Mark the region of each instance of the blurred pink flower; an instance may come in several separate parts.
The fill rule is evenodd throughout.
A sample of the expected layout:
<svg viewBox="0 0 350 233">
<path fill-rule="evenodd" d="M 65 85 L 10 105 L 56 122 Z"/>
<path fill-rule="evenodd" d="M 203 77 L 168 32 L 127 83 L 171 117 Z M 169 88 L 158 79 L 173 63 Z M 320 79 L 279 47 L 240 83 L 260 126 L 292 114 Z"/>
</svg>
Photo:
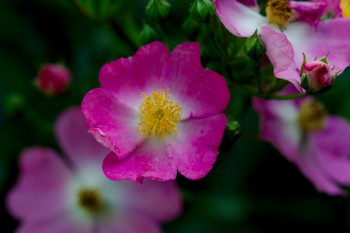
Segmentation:
<svg viewBox="0 0 350 233">
<path fill-rule="evenodd" d="M 265 100 L 257 98 L 253 98 L 253 106 L 260 116 L 260 137 L 275 146 L 288 160 L 296 165 L 300 170 L 314 185 L 319 191 L 324 192 L 330 195 L 343 195 L 345 194 L 341 187 L 345 185 L 350 185 L 350 145 L 348 141 L 350 137 L 350 126 L 348 122 L 342 118 L 326 114 L 324 107 L 311 97 L 301 99 L 284 101 L 270 100 Z M 294 88 L 288 87 L 283 94 L 288 94 L 297 92 Z"/>
<path fill-rule="evenodd" d="M 103 168 L 106 176 L 113 180 L 128 179 L 140 182 L 145 177 L 157 180 L 168 180 L 175 179 L 178 171 L 187 178 L 196 179 L 204 177 L 211 169 L 216 159 L 226 123 L 226 116 L 220 112 L 227 106 L 229 99 L 229 92 L 224 78 L 215 72 L 201 67 L 199 43 L 189 42 L 178 45 L 171 53 L 162 42 L 153 42 L 139 49 L 133 57 L 119 59 L 103 66 L 100 72 L 99 77 L 101 88 L 94 89 L 87 93 L 82 102 L 82 110 L 88 124 L 89 130 L 98 141 L 113 151 L 104 159 Z"/>
<path fill-rule="evenodd" d="M 346 67 L 350 65 L 350 44 L 346 42 L 350 36 L 350 19 L 341 18 L 337 18 L 321 21 L 320 18 L 328 6 L 325 1 L 304 2 L 296 1 L 270 0 L 267 9 L 267 17 L 261 15 L 252 8 L 245 5 L 236 0 L 215 0 L 216 12 L 224 26 L 233 34 L 239 37 L 251 37 L 257 28 L 266 49 L 266 54 L 270 60 L 274 68 L 274 73 L 275 77 L 287 80 L 293 84 L 300 92 L 304 92 L 301 86 L 300 70 L 303 62 L 303 52 L 308 58 L 323 57 L 328 54 L 329 65 L 337 70 L 343 71 Z"/>
<path fill-rule="evenodd" d="M 49 95 L 57 95 L 61 94 L 65 92 L 71 80 L 71 74 L 69 70 L 65 67 L 59 64 L 44 64 L 40 70 L 36 80 L 37 85 L 40 90 Z"/>
<path fill-rule="evenodd" d="M 181 199 L 180 194 L 174 183 L 155 182 L 147 180 L 140 186 L 130 181 L 112 182 L 104 176 L 100 166 L 102 157 L 109 151 L 94 140 L 87 130 L 84 120 L 79 108 L 71 108 L 61 115 L 56 125 L 56 133 L 58 141 L 64 151 L 68 156 L 67 160 L 62 159 L 56 152 L 51 149 L 39 147 L 35 147 L 24 150 L 20 158 L 20 173 L 16 184 L 7 196 L 7 207 L 11 214 L 20 219 L 21 223 L 17 231 L 21 233 L 90 233 L 94 232 L 103 233 L 156 233 L 161 232 L 159 223 L 169 220 L 178 215 L 181 209 Z"/>
</svg>

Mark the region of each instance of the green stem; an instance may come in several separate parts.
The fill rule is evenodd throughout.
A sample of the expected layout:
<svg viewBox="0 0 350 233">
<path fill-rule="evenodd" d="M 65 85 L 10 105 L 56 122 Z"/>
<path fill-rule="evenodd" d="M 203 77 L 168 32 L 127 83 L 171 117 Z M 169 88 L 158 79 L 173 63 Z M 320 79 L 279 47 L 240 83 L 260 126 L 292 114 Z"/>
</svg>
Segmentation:
<svg viewBox="0 0 350 233">
<path fill-rule="evenodd" d="M 79 4 L 77 0 L 69 0 L 73 6 L 77 10 L 85 17 L 93 22 L 96 22 L 96 20 L 93 15 L 90 14 L 92 13 L 90 13 Z"/>
<path fill-rule="evenodd" d="M 261 64 L 259 64 L 256 69 L 256 76 L 257 80 L 258 92 L 260 95 L 264 95 L 264 94 L 261 81 L 260 76 L 260 67 L 259 65 Z"/>
<path fill-rule="evenodd" d="M 264 96 L 263 98 L 267 99 L 284 100 L 290 100 L 306 97 L 307 95 L 308 94 L 298 93 L 297 94 L 285 95 L 284 96 L 270 95 Z"/>
<path fill-rule="evenodd" d="M 255 96 L 261 98 L 265 99 L 280 100 L 291 100 L 299 98 L 302 98 L 307 96 L 307 94 L 300 93 L 288 95 L 271 95 L 264 93 L 266 94 L 261 94 L 251 88 L 246 87 L 242 85 L 243 86 L 235 86 L 236 90 L 247 95 Z"/>
<path fill-rule="evenodd" d="M 135 41 L 134 43 L 120 26 L 117 22 L 113 21 L 111 21 L 110 24 L 113 31 L 117 37 L 121 39 L 124 43 L 128 45 L 131 49 L 136 51 L 138 48 L 138 47 Z"/>
</svg>

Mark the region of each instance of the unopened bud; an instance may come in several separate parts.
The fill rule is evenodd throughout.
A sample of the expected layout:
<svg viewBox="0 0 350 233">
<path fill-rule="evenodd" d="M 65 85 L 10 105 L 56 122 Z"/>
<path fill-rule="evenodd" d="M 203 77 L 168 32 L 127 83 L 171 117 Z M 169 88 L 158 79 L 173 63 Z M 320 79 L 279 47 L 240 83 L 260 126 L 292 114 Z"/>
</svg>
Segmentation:
<svg viewBox="0 0 350 233">
<path fill-rule="evenodd" d="M 25 99 L 21 94 L 17 93 L 10 93 L 12 94 L 9 94 L 5 97 L 4 106 L 5 111 L 8 115 L 12 115 L 18 112 L 22 109 L 25 104 Z"/>
<path fill-rule="evenodd" d="M 191 8 L 190 10 L 193 17 L 197 20 L 203 22 L 208 22 L 212 19 L 215 14 L 215 7 L 212 1 L 210 0 L 194 0 L 193 5 L 192 3 Z"/>
<path fill-rule="evenodd" d="M 39 89 L 43 91 L 45 93 L 49 95 L 57 95 L 61 94 L 65 92 L 71 80 L 71 74 L 69 70 L 65 67 L 59 64 L 46 64 L 44 65 L 43 65 L 40 71 L 36 80 L 36 83 Z"/>
<path fill-rule="evenodd" d="M 304 60 L 301 71 L 301 83 L 302 87 L 306 90 L 308 94 L 319 94 L 324 92 L 332 88 L 335 79 L 337 75 L 330 67 L 328 63 L 327 56 L 322 58 L 318 60 L 306 62 L 305 54 L 304 56 Z"/>
<path fill-rule="evenodd" d="M 253 59 L 257 59 L 262 57 L 265 53 L 266 49 L 261 39 L 256 30 L 252 36 L 248 38 L 247 38 L 244 49 L 245 49 L 246 54 Z"/>
<path fill-rule="evenodd" d="M 192 18 L 194 17 L 190 16 L 185 20 L 185 21 L 182 28 L 183 28 L 185 34 L 190 38 L 194 40 L 197 36 L 199 32 L 199 26 L 197 21 Z"/>
<path fill-rule="evenodd" d="M 242 133 L 239 122 L 234 119 L 235 118 L 229 117 L 227 122 L 226 127 L 224 134 L 224 137 L 221 144 L 221 148 L 225 150 L 226 149 L 228 149 L 238 140 Z"/>
<path fill-rule="evenodd" d="M 140 34 L 140 40 L 141 44 L 146 44 L 151 42 L 157 40 L 157 35 L 156 31 L 150 26 L 151 25 L 145 24 Z"/>
<path fill-rule="evenodd" d="M 151 18 L 156 21 L 158 21 L 167 17 L 169 13 L 171 7 L 170 3 L 166 0 L 149 0 L 149 2 L 147 6 L 146 7 L 146 14 Z"/>
</svg>

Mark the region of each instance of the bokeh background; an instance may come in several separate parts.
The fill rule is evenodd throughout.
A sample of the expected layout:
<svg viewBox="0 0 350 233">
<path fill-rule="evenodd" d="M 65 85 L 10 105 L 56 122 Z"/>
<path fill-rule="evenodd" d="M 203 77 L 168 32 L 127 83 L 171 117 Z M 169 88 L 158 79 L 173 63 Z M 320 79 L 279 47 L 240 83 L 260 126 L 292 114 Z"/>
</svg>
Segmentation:
<svg viewBox="0 0 350 233">
<path fill-rule="evenodd" d="M 53 125 L 58 115 L 69 106 L 79 105 L 85 93 L 98 85 L 98 71 L 104 63 L 123 57 L 131 56 L 142 45 L 153 40 L 161 40 L 171 49 L 180 42 L 197 40 L 201 43 L 202 59 L 203 65 L 222 73 L 222 62 L 224 58 L 214 49 L 213 38 L 217 30 L 211 23 L 198 22 L 189 17 L 190 0 L 177 0 L 169 1 L 172 6 L 169 16 L 161 22 L 154 22 L 145 14 L 146 0 L 3 0 L 0 3 L 0 206 L 0 232 L 13 232 L 19 222 L 10 216 L 5 207 L 5 198 L 8 191 L 15 183 L 18 173 L 18 156 L 24 148 L 36 145 L 54 148 L 59 151 L 53 132 Z M 251 109 L 250 96 L 232 90 L 231 101 L 227 113 L 233 116 L 240 122 L 243 133 L 237 142 L 222 149 L 214 168 L 207 177 L 197 181 L 191 181 L 179 176 L 177 181 L 184 197 L 184 211 L 177 219 L 162 226 L 165 233 L 185 232 L 198 233 L 218 232 L 223 233 L 233 232 L 237 233 L 324 232 L 350 232 L 350 208 L 349 197 L 331 197 L 317 192 L 309 181 L 303 177 L 297 168 L 278 153 L 270 144 L 258 140 L 258 115 Z M 72 71 L 73 79 L 66 93 L 59 96 L 47 96 L 35 87 L 35 79 L 40 68 L 44 63 L 62 63 Z M 337 80 L 335 86 L 331 91 L 318 96 L 331 114 L 338 114 L 350 120 L 350 73 L 348 69 Z M 243 69 L 236 72 L 244 76 Z"/>
</svg>

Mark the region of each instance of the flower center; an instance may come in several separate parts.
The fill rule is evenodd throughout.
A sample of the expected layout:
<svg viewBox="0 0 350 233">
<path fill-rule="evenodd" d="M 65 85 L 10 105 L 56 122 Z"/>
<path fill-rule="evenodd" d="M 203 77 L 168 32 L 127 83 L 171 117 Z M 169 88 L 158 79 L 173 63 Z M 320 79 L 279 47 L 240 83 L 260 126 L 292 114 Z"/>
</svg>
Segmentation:
<svg viewBox="0 0 350 233">
<path fill-rule="evenodd" d="M 342 11 L 343 17 L 348 18 L 350 18 L 350 0 L 341 0 L 340 5 L 340 7 Z"/>
<path fill-rule="evenodd" d="M 151 93 L 151 95 L 145 97 L 139 107 L 139 114 L 140 120 L 138 126 L 138 131 L 139 135 L 148 137 L 159 138 L 175 134 L 177 130 L 177 124 L 181 118 L 182 109 L 177 102 L 173 101 L 169 98 L 169 90 L 165 91 L 160 90 Z"/>
<path fill-rule="evenodd" d="M 103 202 L 102 199 L 101 194 L 97 189 L 91 188 L 83 188 L 78 194 L 78 201 L 79 205 L 89 212 L 94 213 L 100 210 L 102 206 Z"/>
<path fill-rule="evenodd" d="M 293 10 L 289 5 L 288 0 L 268 0 L 266 4 L 266 8 L 265 9 L 268 20 L 272 23 L 275 23 L 280 26 L 283 26 L 294 18 L 294 14 Z"/>
<path fill-rule="evenodd" d="M 314 100 L 310 99 L 308 99 L 303 102 L 300 107 L 299 118 L 299 123 L 302 129 L 303 130 L 307 132 L 313 132 L 318 131 L 323 129 L 325 125 L 326 113 L 324 106 Z"/>
</svg>

